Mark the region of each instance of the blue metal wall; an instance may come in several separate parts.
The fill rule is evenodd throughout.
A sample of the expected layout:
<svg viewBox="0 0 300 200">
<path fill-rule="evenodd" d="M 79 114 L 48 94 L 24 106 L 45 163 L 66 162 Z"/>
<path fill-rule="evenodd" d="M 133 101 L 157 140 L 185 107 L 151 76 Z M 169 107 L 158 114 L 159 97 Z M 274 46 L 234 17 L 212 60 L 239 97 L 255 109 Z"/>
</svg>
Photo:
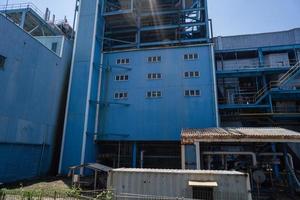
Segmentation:
<svg viewBox="0 0 300 200">
<path fill-rule="evenodd" d="M 193 47 L 162 48 L 154 50 L 143 50 L 109 53 L 104 54 L 104 66 L 112 68 L 102 73 L 103 79 L 102 84 L 101 99 L 102 105 L 100 111 L 100 129 L 98 132 L 98 139 L 103 140 L 155 141 L 179 141 L 181 128 L 213 127 L 217 126 L 217 119 L 214 86 L 215 86 L 214 75 L 212 49 L 211 44 Z M 184 90 L 198 89 L 202 92 L 200 97 L 188 97 L 184 96 Z M 150 99 L 146 97 L 147 91 L 158 91 L 162 91 L 162 98 Z M 124 91 L 128 92 L 128 98 L 123 100 L 114 100 L 114 92 Z M 200 78 L 184 78 L 184 72 L 200 71 Z M 147 73 L 161 73 L 162 78 L 158 80 L 148 80 Z M 161 62 L 155 63 L 148 63 L 148 56 L 161 56 Z M 131 62 L 126 65 L 116 65 L 117 58 L 128 58 Z M 193 60 L 184 60 L 184 54 L 199 54 L 199 59 Z M 129 81 L 115 81 L 115 75 L 129 75 Z M 131 68 L 129 70 L 118 67 L 122 67 Z"/>
<path fill-rule="evenodd" d="M 62 144 L 59 171 L 59 173 L 67 173 L 69 166 L 90 162 L 95 160 L 95 146 L 93 142 L 96 114 L 96 104 L 90 104 L 90 100 L 97 99 L 99 78 L 99 74 L 101 55 L 101 34 L 103 27 L 101 15 L 99 15 L 101 9 L 101 5 L 98 0 L 91 0 L 87 1 L 80 1 L 79 18 L 77 26 L 77 32 L 75 40 L 69 87 L 68 101 L 66 111 L 64 133 Z"/>
<path fill-rule="evenodd" d="M 208 45 L 193 47 L 132 51 L 113 53 L 101 54 L 102 47 L 104 22 L 101 13 L 101 1 L 96 0 L 80 1 L 79 13 L 75 43 L 69 88 L 68 101 L 62 145 L 59 173 L 66 174 L 70 166 L 96 161 L 96 145 L 94 139 L 119 141 L 120 140 L 145 141 L 179 141 L 181 128 L 214 127 L 218 125 L 217 108 L 216 102 L 214 62 L 212 46 Z M 124 103 L 130 104 L 128 107 L 113 101 L 113 93 L 117 90 L 128 90 L 129 98 Z M 114 66 L 118 57 L 129 57 L 131 61 L 129 67 L 133 69 L 129 71 Z M 145 98 L 146 91 L 152 89 L 162 89 L 163 95 L 162 99 L 150 100 Z M 188 80 L 183 78 L 183 71 L 198 71 L 202 74 L 200 78 Z M 200 89 L 202 93 L 201 97 L 184 97 L 184 89 Z M 146 80 L 147 72 L 161 72 L 164 80 L 154 81 Z M 128 82 L 118 83 L 113 80 L 115 74 L 128 73 L 130 78 Z M 158 64 L 147 64 L 147 56 L 157 54 L 162 57 L 162 62 Z M 195 61 L 184 61 L 183 55 L 190 52 L 199 54 L 200 58 Z M 107 68 L 113 68 L 107 72 Z"/>
<path fill-rule="evenodd" d="M 72 46 L 70 42 L 65 42 L 63 57 L 59 57 L 2 15 L 0 15 L 0 55 L 6 56 L 6 61 L 4 67 L 0 69 L 0 149 L 0 182 L 9 182 L 25 178 L 31 178 L 40 175 L 44 175 L 48 172 L 52 162 L 52 156 L 54 148 L 54 142 L 59 131 L 58 122 L 59 116 L 63 102 L 64 90 L 64 86 L 68 77 Z"/>
</svg>

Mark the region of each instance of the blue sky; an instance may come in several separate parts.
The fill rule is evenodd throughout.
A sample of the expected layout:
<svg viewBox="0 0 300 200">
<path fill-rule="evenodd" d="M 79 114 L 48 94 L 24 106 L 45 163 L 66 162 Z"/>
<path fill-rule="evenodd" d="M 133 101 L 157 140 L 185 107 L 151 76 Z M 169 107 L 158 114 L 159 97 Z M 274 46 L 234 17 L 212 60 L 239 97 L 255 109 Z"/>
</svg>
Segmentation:
<svg viewBox="0 0 300 200">
<path fill-rule="evenodd" d="M 230 35 L 254 33 L 277 31 L 300 27 L 300 0 L 208 0 L 209 8 L 209 16 L 213 21 L 214 35 Z M 74 9 L 74 4 L 75 0 L 29 0 L 33 3 L 42 11 L 49 7 L 53 14 L 56 14 L 56 19 L 62 19 L 67 15 L 68 20 L 72 22 Z M 25 2 L 19 0 L 9 0 L 9 3 Z M 5 4 L 7 0 L 0 0 L 0 4 Z"/>
</svg>

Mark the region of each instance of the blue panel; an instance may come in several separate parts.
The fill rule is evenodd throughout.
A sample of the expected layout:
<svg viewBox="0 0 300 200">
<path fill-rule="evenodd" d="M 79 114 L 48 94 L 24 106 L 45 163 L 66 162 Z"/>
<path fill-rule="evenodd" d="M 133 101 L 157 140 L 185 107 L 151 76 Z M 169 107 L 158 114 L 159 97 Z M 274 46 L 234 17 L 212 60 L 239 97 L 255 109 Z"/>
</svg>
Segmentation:
<svg viewBox="0 0 300 200">
<path fill-rule="evenodd" d="M 128 103 L 130 106 L 116 105 L 111 105 L 101 109 L 101 116 L 100 123 L 99 138 L 106 140 L 111 140 L 154 141 L 178 141 L 180 137 L 181 128 L 190 128 L 213 127 L 217 126 L 214 87 L 211 47 L 208 45 L 195 47 L 132 51 L 128 52 L 110 53 L 105 54 L 105 63 L 108 65 L 116 65 L 117 58 L 130 58 L 130 64 L 125 66 L 132 68 L 130 71 L 114 68 L 110 71 L 104 74 L 106 81 L 103 81 L 102 101 Z M 201 97 L 184 97 L 184 91 L 188 89 L 197 89 L 201 90 Z M 146 91 L 157 90 L 162 91 L 162 97 L 157 99 L 150 99 L 146 98 Z M 128 100 L 116 100 L 113 98 L 114 92 L 128 91 Z M 182 75 L 187 71 L 200 71 L 200 77 L 188 79 Z M 162 73 L 162 80 L 147 80 L 147 73 Z M 199 59 L 190 61 L 184 60 L 184 55 L 189 53 L 199 53 Z M 128 74 L 130 80 L 117 82 L 114 79 L 117 74 Z M 147 63 L 148 56 L 161 56 L 162 61 L 158 63 Z M 130 135 L 127 137 L 121 137 L 117 135 Z"/>
<path fill-rule="evenodd" d="M 25 178 L 32 178 L 41 175 L 47 174 L 52 163 L 52 159 L 55 139 L 60 133 L 59 126 L 59 119 L 64 101 L 65 85 L 68 76 L 69 66 L 72 50 L 72 42 L 65 40 L 62 58 L 58 56 L 43 45 L 39 41 L 32 37 L 2 15 L 0 15 L 0 55 L 7 57 L 4 67 L 0 71 L 0 98 L 1 98 L 0 111 L 0 182 L 9 182 L 19 180 Z"/>
<path fill-rule="evenodd" d="M 101 44 L 96 41 L 96 36 L 102 28 L 102 23 L 97 11 L 101 11 L 101 5 L 98 5 L 98 0 L 92 0 L 88 1 L 81 1 L 80 6 L 78 30 L 76 37 L 76 43 L 74 54 L 70 85 L 67 113 L 65 121 L 65 125 L 64 138 L 62 148 L 60 167 L 59 173 L 66 174 L 69 166 L 81 164 L 87 162 L 91 162 L 95 160 L 95 146 L 93 142 L 96 113 L 96 108 L 95 104 L 91 104 L 89 100 L 96 100 L 97 98 L 100 58 L 100 54 Z"/>
</svg>

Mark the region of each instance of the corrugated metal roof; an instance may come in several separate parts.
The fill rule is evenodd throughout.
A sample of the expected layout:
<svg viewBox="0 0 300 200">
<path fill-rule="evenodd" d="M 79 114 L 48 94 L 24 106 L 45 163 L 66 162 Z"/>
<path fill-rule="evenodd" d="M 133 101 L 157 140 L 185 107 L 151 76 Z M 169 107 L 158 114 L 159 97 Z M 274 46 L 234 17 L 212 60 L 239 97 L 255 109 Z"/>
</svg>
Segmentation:
<svg viewBox="0 0 300 200">
<path fill-rule="evenodd" d="M 181 140 L 182 144 L 192 144 L 196 141 L 205 142 L 300 142 L 300 133 L 286 129 L 282 128 L 206 128 L 204 129 L 186 129 L 182 130 L 181 136 Z"/>
<path fill-rule="evenodd" d="M 117 169 L 113 169 L 110 171 L 115 172 L 127 172 L 146 173 L 167 173 L 192 174 L 202 174 L 209 175 L 207 174 L 226 175 L 245 175 L 244 173 L 236 171 L 232 171 L 216 170 L 191 170 L 173 169 L 155 169 L 137 168 L 119 168 Z"/>
</svg>

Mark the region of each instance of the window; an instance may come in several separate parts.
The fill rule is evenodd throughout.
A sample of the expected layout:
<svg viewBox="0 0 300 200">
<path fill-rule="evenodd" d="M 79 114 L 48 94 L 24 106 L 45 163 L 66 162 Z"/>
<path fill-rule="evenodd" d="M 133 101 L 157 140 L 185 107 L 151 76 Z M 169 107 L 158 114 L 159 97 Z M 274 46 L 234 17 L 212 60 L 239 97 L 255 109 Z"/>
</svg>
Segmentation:
<svg viewBox="0 0 300 200">
<path fill-rule="evenodd" d="M 126 92 L 117 92 L 115 93 L 114 94 L 114 99 L 122 100 L 123 99 L 127 99 L 128 97 L 128 93 Z"/>
<path fill-rule="evenodd" d="M 152 57 L 148 57 L 148 62 L 150 63 L 154 63 L 161 62 L 161 56 L 150 56 Z"/>
<path fill-rule="evenodd" d="M 148 91 L 146 95 L 147 98 L 158 98 L 162 97 L 162 92 L 160 91 Z"/>
<path fill-rule="evenodd" d="M 193 53 L 191 54 L 185 54 L 184 56 L 184 60 L 195 60 L 199 58 L 197 57 L 199 57 L 197 53 Z"/>
<path fill-rule="evenodd" d="M 116 64 L 129 64 L 130 62 L 129 58 L 119 58 L 118 60 L 117 58 Z"/>
<path fill-rule="evenodd" d="M 189 97 L 201 96 L 201 94 L 200 90 L 185 90 L 184 92 L 184 96 L 191 96 Z"/>
<path fill-rule="evenodd" d="M 58 43 L 57 42 L 53 42 L 55 43 L 52 43 L 51 48 L 52 51 L 56 52 L 57 50 Z"/>
<path fill-rule="evenodd" d="M 162 77 L 161 73 L 148 73 L 147 78 L 150 80 L 157 80 L 162 78 Z"/>
<path fill-rule="evenodd" d="M 116 75 L 115 77 L 115 81 L 128 81 L 129 76 L 127 75 Z"/>
<path fill-rule="evenodd" d="M 1 54 L 0 57 L 0 68 L 3 68 L 5 63 L 6 57 L 2 56 Z"/>
<path fill-rule="evenodd" d="M 184 77 L 187 78 L 195 78 L 200 77 L 200 72 L 198 71 L 192 71 L 188 72 L 184 72 Z"/>
</svg>

